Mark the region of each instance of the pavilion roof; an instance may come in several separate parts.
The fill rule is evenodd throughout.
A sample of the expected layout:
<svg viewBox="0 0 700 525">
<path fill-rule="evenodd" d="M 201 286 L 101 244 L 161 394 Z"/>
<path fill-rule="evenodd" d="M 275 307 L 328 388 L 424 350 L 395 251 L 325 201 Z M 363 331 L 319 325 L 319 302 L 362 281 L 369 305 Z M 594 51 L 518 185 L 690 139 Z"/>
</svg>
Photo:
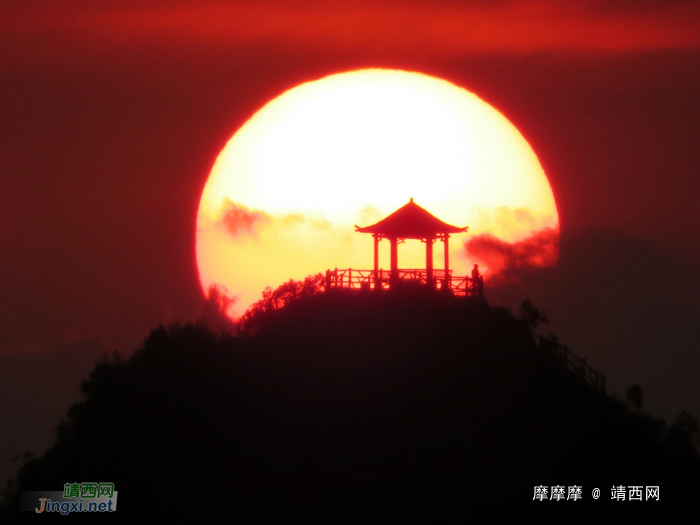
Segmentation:
<svg viewBox="0 0 700 525">
<path fill-rule="evenodd" d="M 458 227 L 445 223 L 414 202 L 412 198 L 410 202 L 378 222 L 372 225 L 365 227 L 356 226 L 356 232 L 379 234 L 385 237 L 393 237 L 407 239 L 423 239 L 433 237 L 438 234 L 460 233 L 467 231 L 468 227 Z"/>
</svg>

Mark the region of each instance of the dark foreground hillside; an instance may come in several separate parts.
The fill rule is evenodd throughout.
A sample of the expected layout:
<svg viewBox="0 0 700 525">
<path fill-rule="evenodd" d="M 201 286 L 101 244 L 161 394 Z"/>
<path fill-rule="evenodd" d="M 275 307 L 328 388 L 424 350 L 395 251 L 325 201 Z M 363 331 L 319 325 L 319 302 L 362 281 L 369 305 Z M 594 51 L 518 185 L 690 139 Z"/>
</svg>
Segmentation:
<svg viewBox="0 0 700 525">
<path fill-rule="evenodd" d="M 478 301 L 436 296 L 345 293 L 302 298 L 262 318 L 249 338 L 218 337 L 202 326 L 189 325 L 155 329 L 129 361 L 114 359 L 99 364 L 82 387 L 87 400 L 72 407 L 58 430 L 58 442 L 44 457 L 27 464 L 18 475 L 18 490 L 62 490 L 65 482 L 112 481 L 119 493 L 118 511 L 100 519 L 145 516 L 218 516 L 250 522 L 276 523 L 295 517 L 330 523 L 467 521 L 491 513 L 527 512 L 547 516 L 668 514 L 694 502 L 700 486 L 700 465 L 687 433 L 627 409 L 622 403 L 598 393 L 563 367 L 554 350 L 536 342 L 529 323 Z M 581 501 L 532 501 L 536 485 L 582 486 Z M 660 501 L 610 501 L 612 486 L 660 486 Z M 5 510 L 4 519 L 15 517 L 16 500 Z M 594 487 L 602 491 L 599 501 L 591 497 Z"/>
</svg>

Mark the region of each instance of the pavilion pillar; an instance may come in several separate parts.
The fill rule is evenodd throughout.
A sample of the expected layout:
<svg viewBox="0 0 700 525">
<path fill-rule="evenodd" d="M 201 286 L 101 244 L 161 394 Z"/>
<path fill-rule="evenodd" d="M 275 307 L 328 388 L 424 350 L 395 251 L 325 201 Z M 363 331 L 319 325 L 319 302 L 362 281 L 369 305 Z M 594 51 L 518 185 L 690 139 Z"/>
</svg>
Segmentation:
<svg viewBox="0 0 700 525">
<path fill-rule="evenodd" d="M 374 240 L 374 285 L 376 291 L 381 288 L 379 280 L 379 258 L 378 251 L 380 238 L 380 234 L 373 234 Z"/>
<path fill-rule="evenodd" d="M 445 281 L 444 286 L 446 290 L 451 288 L 450 287 L 451 282 L 449 274 L 449 234 L 445 233 L 443 236 L 444 250 L 444 263 Z"/>
<path fill-rule="evenodd" d="M 397 252 L 398 240 L 395 236 L 390 238 L 391 248 L 390 256 L 391 272 L 391 279 L 393 285 L 398 279 L 398 261 L 397 263 L 398 256 Z"/>
<path fill-rule="evenodd" d="M 434 238 L 430 237 L 425 239 L 426 245 L 426 263 L 427 283 L 429 287 L 433 287 L 433 248 Z"/>
</svg>

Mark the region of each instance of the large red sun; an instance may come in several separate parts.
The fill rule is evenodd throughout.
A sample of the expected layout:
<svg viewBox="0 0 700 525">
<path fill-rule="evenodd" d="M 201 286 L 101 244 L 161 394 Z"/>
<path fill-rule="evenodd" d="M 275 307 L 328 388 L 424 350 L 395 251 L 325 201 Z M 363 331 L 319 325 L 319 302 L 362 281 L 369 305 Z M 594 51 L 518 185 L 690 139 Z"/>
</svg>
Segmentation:
<svg viewBox="0 0 700 525">
<path fill-rule="evenodd" d="M 519 241 L 545 228 L 558 229 L 558 216 L 551 188 L 536 155 L 518 130 L 498 111 L 472 93 L 449 82 L 419 73 L 393 70 L 369 69 L 337 74 L 300 85 L 281 94 L 258 111 L 235 133 L 218 157 L 202 194 L 197 221 L 196 255 L 201 283 L 205 291 L 213 284 L 223 285 L 237 300 L 232 314 L 239 314 L 260 296 L 262 289 L 335 267 L 367 268 L 372 266 L 372 238 L 354 232 L 353 224 L 372 224 L 413 199 L 447 223 L 469 227 L 468 233 L 452 238 L 449 258 L 456 274 L 467 273 L 472 263 L 463 246 L 471 236 L 488 233 L 505 242 Z M 401 263 L 407 267 L 423 267 L 426 258 L 420 242 L 401 246 Z M 388 260 L 379 263 L 388 268 Z"/>
</svg>

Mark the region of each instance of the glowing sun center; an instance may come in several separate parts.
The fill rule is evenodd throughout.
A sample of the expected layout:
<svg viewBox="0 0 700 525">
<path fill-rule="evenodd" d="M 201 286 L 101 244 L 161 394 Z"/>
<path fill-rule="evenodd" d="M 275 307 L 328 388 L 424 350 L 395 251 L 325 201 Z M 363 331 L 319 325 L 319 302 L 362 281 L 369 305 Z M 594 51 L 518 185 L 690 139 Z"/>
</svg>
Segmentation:
<svg viewBox="0 0 700 525">
<path fill-rule="evenodd" d="M 353 225 L 368 226 L 415 198 L 415 202 L 445 222 L 458 226 L 469 226 L 468 233 L 454 236 L 450 246 L 450 261 L 455 274 L 466 274 L 473 260 L 463 246 L 470 236 L 488 233 L 506 242 L 519 241 L 543 229 L 558 227 L 558 216 L 550 186 L 534 152 L 516 128 L 499 112 L 473 94 L 446 81 L 417 73 L 393 70 L 368 69 L 337 74 L 290 89 L 264 106 L 239 129 L 220 153 L 201 196 L 197 225 L 197 260 L 201 283 L 205 291 L 212 284 L 224 285 L 237 299 L 234 313 L 240 313 L 260 296 L 262 289 L 335 267 L 372 268 L 372 236 L 355 233 Z M 425 264 L 424 247 L 415 240 L 401 245 L 399 260 L 401 268 L 422 268 Z M 379 264 L 388 269 L 388 242 Z"/>
</svg>

